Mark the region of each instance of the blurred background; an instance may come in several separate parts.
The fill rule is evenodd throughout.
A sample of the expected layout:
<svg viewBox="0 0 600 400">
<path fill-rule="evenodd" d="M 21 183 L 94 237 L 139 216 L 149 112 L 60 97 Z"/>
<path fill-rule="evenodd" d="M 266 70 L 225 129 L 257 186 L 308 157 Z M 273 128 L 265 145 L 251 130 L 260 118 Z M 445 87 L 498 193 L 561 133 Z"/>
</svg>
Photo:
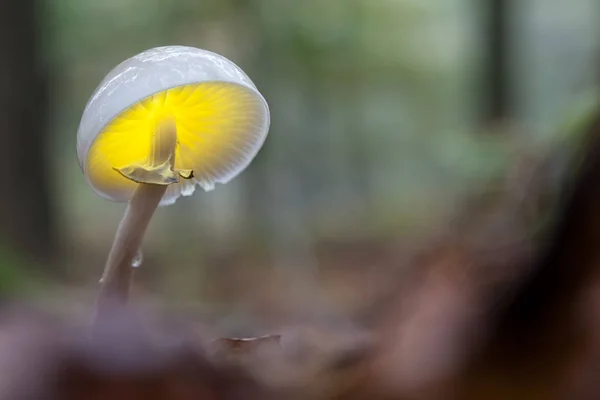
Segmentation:
<svg viewBox="0 0 600 400">
<path fill-rule="evenodd" d="M 0 193 L 0 290 L 6 295 L 41 296 L 61 301 L 82 295 L 80 304 L 89 308 L 115 232 L 125 206 L 99 198 L 85 182 L 75 155 L 76 131 L 86 101 L 106 73 L 123 60 L 150 47 L 181 43 L 224 54 L 245 70 L 271 105 L 272 125 L 266 144 L 250 167 L 230 184 L 178 200 L 175 205 L 157 210 L 143 245 L 144 262 L 136 273 L 136 292 L 165 304 L 221 316 L 234 331 L 247 318 L 269 318 L 330 308 L 344 315 L 358 311 L 386 286 L 389 271 L 403 268 L 405 255 L 453 225 L 474 194 L 494 193 L 494 185 L 513 165 L 515 151 L 526 151 L 536 156 L 569 147 L 576 139 L 577 127 L 597 103 L 600 11 L 597 0 L 301 0 L 105 0 L 20 0 L 0 4 L 0 168 L 4 178 Z"/>
</svg>

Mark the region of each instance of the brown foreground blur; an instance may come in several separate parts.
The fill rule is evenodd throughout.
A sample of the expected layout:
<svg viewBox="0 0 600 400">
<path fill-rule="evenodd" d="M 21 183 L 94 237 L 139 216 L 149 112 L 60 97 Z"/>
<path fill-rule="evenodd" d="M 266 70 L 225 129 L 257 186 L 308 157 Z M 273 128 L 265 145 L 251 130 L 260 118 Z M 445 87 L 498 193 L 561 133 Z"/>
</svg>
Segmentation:
<svg viewBox="0 0 600 400">
<path fill-rule="evenodd" d="M 189 318 L 166 317 L 132 310 L 114 310 L 113 317 L 92 336 L 86 320 L 62 319 L 14 307 L 5 309 L 0 320 L 0 399 L 451 399 L 600 399 L 600 385 L 595 376 L 600 365 L 600 278 L 598 271 L 600 232 L 600 117 L 596 117 L 587 131 L 573 177 L 562 182 L 562 197 L 555 203 L 557 217 L 541 235 L 527 234 L 526 227 L 541 216 L 540 211 L 553 207 L 545 197 L 545 184 L 554 159 L 537 162 L 515 159 L 514 168 L 507 176 L 505 196 L 475 200 L 467 208 L 475 215 L 478 206 L 487 209 L 485 221 L 468 218 L 458 222 L 448 240 L 443 237 L 410 262 L 410 268 L 402 269 L 402 276 L 386 276 L 390 290 L 382 291 L 378 302 L 355 317 L 352 326 L 314 323 L 282 327 L 269 336 L 245 339 L 217 337 L 209 327 Z"/>
</svg>

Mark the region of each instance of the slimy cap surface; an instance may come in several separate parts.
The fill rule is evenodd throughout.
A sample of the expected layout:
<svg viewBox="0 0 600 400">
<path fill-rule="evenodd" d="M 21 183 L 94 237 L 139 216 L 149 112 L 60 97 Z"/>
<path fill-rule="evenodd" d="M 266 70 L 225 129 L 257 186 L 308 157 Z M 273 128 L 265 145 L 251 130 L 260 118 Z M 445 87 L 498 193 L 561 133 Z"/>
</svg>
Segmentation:
<svg viewBox="0 0 600 400">
<path fill-rule="evenodd" d="M 172 204 L 179 196 L 193 194 L 196 184 L 209 191 L 217 183 L 226 183 L 243 171 L 259 151 L 267 135 L 270 122 L 268 105 L 251 80 L 238 66 L 224 57 L 208 51 L 184 46 L 168 46 L 150 49 L 128 59 L 110 71 L 94 92 L 84 110 L 77 134 L 77 151 L 79 162 L 88 182 L 99 195 L 114 201 L 129 201 L 138 183 L 120 174 L 117 169 L 143 163 L 148 159 L 156 126 L 166 119 L 172 119 L 176 123 L 177 143 L 175 154 L 175 169 L 193 171 L 193 177 L 169 185 L 160 205 Z"/>
</svg>

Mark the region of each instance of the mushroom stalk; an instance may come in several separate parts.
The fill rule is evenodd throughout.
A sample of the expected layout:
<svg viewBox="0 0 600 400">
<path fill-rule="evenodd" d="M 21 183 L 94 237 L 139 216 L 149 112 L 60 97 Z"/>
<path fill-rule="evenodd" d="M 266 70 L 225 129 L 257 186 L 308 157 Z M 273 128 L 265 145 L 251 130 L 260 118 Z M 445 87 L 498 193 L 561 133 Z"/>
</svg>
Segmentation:
<svg viewBox="0 0 600 400">
<path fill-rule="evenodd" d="M 191 176 L 191 171 L 176 172 L 174 168 L 175 152 L 177 137 L 174 121 L 168 120 L 160 123 L 153 137 L 150 154 L 145 164 L 116 168 L 125 177 L 138 182 L 138 186 L 129 202 L 124 215 L 120 223 L 104 270 L 97 304 L 96 315 L 97 320 L 111 314 L 111 310 L 116 307 L 125 305 L 128 301 L 129 289 L 133 270 L 132 263 L 141 245 L 145 232 L 154 213 L 164 195 L 168 185 L 179 181 L 179 176 L 187 177 Z"/>
<path fill-rule="evenodd" d="M 106 307 L 127 303 L 131 278 L 133 270 L 132 263 L 141 244 L 144 234 L 155 211 L 168 186 L 142 183 L 138 187 L 129 203 L 117 230 L 115 237 L 101 281 L 101 285 L 97 308 L 98 315 L 100 315 Z"/>
</svg>

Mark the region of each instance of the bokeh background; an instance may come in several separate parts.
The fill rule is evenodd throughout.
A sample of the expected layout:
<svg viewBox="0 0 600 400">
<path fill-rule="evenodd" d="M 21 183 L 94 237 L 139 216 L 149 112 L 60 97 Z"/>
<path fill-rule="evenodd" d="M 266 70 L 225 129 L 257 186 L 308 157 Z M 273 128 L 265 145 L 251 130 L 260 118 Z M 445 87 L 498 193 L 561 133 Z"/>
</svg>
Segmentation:
<svg viewBox="0 0 600 400">
<path fill-rule="evenodd" d="M 199 191 L 156 213 L 143 245 L 144 261 L 136 274 L 136 294 L 166 304 L 227 318 L 233 330 L 247 318 L 269 318 L 332 308 L 345 315 L 363 308 L 385 286 L 388 272 L 404 266 L 404 255 L 448 228 L 466 209 L 473 194 L 494 193 L 494 184 L 513 166 L 515 150 L 538 155 L 570 146 L 577 138 L 576 129 L 596 103 L 600 41 L 600 8 L 597 0 L 310 0 L 298 1 L 276 0 L 20 0 L 0 4 L 0 169 L 3 175 L 0 191 L 0 288 L 5 295 L 38 296 L 89 308 L 115 231 L 125 206 L 98 198 L 85 183 L 75 155 L 76 130 L 87 99 L 105 74 L 122 60 L 151 47 L 178 43 L 211 50 L 231 59 L 248 73 L 271 106 L 272 126 L 266 144 L 250 167 L 232 182 L 207 193 Z"/>
</svg>

